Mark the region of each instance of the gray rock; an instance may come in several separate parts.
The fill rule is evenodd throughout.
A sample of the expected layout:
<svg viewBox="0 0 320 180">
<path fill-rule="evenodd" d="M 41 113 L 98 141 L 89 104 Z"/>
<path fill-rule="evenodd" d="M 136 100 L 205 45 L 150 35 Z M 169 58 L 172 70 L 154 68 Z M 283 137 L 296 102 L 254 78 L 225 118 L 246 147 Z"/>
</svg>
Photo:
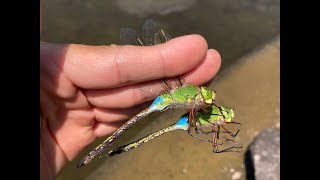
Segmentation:
<svg viewBox="0 0 320 180">
<path fill-rule="evenodd" d="M 249 146 L 245 156 L 245 161 L 247 173 L 247 180 L 253 179 L 258 180 L 280 180 L 280 129 L 274 128 L 272 129 L 266 129 L 259 133 L 251 143 Z"/>
</svg>

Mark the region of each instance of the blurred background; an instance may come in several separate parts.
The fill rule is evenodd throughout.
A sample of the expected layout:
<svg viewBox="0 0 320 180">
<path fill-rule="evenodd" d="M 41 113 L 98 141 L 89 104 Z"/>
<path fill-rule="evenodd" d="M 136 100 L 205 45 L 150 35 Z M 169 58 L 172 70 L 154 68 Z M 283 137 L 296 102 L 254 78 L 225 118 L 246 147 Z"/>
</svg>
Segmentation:
<svg viewBox="0 0 320 180">
<path fill-rule="evenodd" d="M 213 154 L 211 145 L 190 137 L 184 132 L 177 131 L 166 134 L 132 151 L 110 158 L 100 159 L 80 169 L 74 167 L 81 158 L 105 138 L 99 139 L 80 154 L 78 158 L 62 171 L 58 179 L 62 180 L 73 179 L 120 179 L 191 179 L 249 179 L 245 161 L 245 154 L 248 146 L 264 128 L 280 128 L 280 0 L 134 0 L 99 0 L 83 1 L 61 0 L 47 0 L 42 2 L 43 14 L 43 31 L 41 35 L 41 41 L 60 43 L 74 43 L 92 45 L 99 45 L 120 44 L 119 31 L 121 27 L 129 27 L 140 32 L 143 22 L 147 19 L 152 18 L 173 37 L 189 34 L 199 34 L 206 38 L 210 48 L 214 48 L 220 52 L 222 59 L 222 66 L 218 74 L 208 85 L 217 92 L 217 103 L 231 107 L 235 109 L 235 121 L 242 123 L 241 130 L 236 138 L 244 147 L 244 153 L 231 153 Z M 177 110 L 152 114 L 132 128 L 117 142 L 111 147 L 114 148 L 137 139 L 152 132 L 175 122 L 184 112 Z"/>
</svg>

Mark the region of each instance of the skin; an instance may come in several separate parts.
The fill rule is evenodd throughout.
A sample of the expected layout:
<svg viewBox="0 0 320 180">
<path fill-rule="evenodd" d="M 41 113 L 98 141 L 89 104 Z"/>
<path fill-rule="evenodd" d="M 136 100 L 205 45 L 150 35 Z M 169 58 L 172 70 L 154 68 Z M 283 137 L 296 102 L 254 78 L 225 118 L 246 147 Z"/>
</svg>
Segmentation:
<svg viewBox="0 0 320 180">
<path fill-rule="evenodd" d="M 198 35 L 189 35 L 173 39 L 166 43 L 150 47 L 113 45 L 109 46 L 90 46 L 75 44 L 57 44 L 40 42 L 40 178 L 48 180 L 53 179 L 57 176 L 64 166 L 76 157 L 82 149 L 91 143 L 97 138 L 109 134 L 114 131 L 127 120 L 135 114 L 150 105 L 149 101 L 153 99 L 163 91 L 163 79 L 183 75 L 183 82 L 201 85 L 213 78 L 220 68 L 221 60 L 219 53 L 212 49 L 208 50 L 208 45 L 204 38 Z M 40 9 L 40 33 L 42 29 L 41 7 Z"/>
</svg>

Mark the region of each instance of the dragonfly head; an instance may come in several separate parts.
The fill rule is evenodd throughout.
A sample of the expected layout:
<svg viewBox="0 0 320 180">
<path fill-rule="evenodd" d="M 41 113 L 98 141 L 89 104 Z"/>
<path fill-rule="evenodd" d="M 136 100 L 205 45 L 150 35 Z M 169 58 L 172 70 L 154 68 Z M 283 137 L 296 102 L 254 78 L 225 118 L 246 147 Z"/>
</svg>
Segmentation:
<svg viewBox="0 0 320 180">
<path fill-rule="evenodd" d="M 223 106 L 220 106 L 221 110 L 222 113 L 224 117 L 224 121 L 227 122 L 232 122 L 232 119 L 233 121 L 235 115 L 234 114 L 234 110 L 232 108 L 228 108 Z"/>
<path fill-rule="evenodd" d="M 209 89 L 209 88 L 202 86 L 201 89 L 201 93 L 205 101 L 205 103 L 210 104 L 211 104 L 215 101 L 216 93 L 215 91 Z"/>
</svg>

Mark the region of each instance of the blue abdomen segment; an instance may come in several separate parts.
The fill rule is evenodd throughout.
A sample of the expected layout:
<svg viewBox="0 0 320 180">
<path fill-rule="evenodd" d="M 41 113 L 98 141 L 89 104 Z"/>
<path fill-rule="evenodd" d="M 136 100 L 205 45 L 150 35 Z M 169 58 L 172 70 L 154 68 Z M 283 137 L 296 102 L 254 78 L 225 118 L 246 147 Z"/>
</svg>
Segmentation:
<svg viewBox="0 0 320 180">
<path fill-rule="evenodd" d="M 164 100 L 160 97 L 162 96 L 158 96 L 153 102 L 150 106 L 150 109 L 160 109 L 158 107 L 163 101 Z"/>
<path fill-rule="evenodd" d="M 187 130 L 188 126 L 188 118 L 185 114 L 184 117 L 183 115 L 175 125 L 177 129 L 180 129 Z"/>
<path fill-rule="evenodd" d="M 173 104 L 173 100 L 170 94 L 168 93 L 164 93 L 166 94 L 163 94 L 157 97 L 153 102 L 150 107 L 151 110 L 163 110 Z"/>
</svg>

